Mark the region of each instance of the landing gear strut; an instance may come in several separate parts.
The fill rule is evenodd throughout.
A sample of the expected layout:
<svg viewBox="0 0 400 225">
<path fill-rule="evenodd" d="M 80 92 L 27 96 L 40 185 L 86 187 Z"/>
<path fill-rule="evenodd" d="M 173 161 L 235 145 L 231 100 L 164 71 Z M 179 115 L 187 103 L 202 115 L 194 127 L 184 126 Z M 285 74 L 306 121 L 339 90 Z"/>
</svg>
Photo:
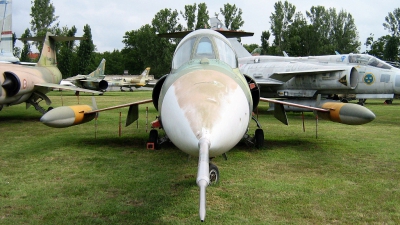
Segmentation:
<svg viewBox="0 0 400 225">
<path fill-rule="evenodd" d="M 247 144 L 252 145 L 259 149 L 260 147 L 261 149 L 264 145 L 264 133 L 262 129 L 261 130 L 261 126 L 258 121 L 255 117 L 252 117 L 252 119 L 256 122 L 258 129 L 256 129 L 254 136 L 254 137 L 249 136 L 251 135 L 245 134 L 244 138 L 246 143 Z"/>
<path fill-rule="evenodd" d="M 264 133 L 262 129 L 257 129 L 255 132 L 254 140 L 254 144 L 257 149 L 258 147 L 258 149 L 263 147 L 264 143 Z"/>
<path fill-rule="evenodd" d="M 358 103 L 356 104 L 360 104 L 358 105 L 364 106 L 366 101 L 366 99 L 359 99 Z"/>
</svg>

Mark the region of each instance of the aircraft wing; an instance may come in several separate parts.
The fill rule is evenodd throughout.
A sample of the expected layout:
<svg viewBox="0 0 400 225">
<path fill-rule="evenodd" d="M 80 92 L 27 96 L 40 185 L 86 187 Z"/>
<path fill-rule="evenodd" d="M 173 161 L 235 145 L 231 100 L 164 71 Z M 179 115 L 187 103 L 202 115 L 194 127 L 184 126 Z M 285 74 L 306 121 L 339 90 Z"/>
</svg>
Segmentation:
<svg viewBox="0 0 400 225">
<path fill-rule="evenodd" d="M 84 114 L 91 114 L 104 111 L 111 110 L 115 109 L 120 108 L 126 107 L 134 105 L 138 105 L 152 102 L 152 99 L 146 99 L 148 100 L 144 100 L 130 103 L 123 104 L 121 105 L 113 106 L 101 109 L 96 109 L 88 112 L 84 112 Z"/>
<path fill-rule="evenodd" d="M 65 90 L 69 90 L 83 92 L 97 94 L 102 95 L 103 93 L 103 92 L 91 90 L 90 89 L 86 89 L 77 87 L 61 85 L 57 84 L 49 83 L 44 83 L 40 84 L 35 84 L 35 86 L 45 87 L 52 88 L 56 88 Z"/>
<path fill-rule="evenodd" d="M 335 72 L 342 71 L 345 69 L 341 68 L 336 68 L 338 69 L 332 68 L 328 68 L 326 69 L 317 69 L 300 71 L 296 71 L 280 72 L 276 72 L 272 74 L 269 78 L 271 78 L 279 81 L 286 82 L 288 81 L 295 76 L 300 75 L 298 76 L 307 75 L 313 75 L 322 73 Z"/>
<path fill-rule="evenodd" d="M 285 109 L 284 110 L 284 105 L 287 105 L 295 107 L 303 108 L 311 110 L 316 111 L 327 113 L 331 112 L 330 111 L 330 109 L 327 109 L 309 106 L 293 103 L 282 101 L 277 100 L 268 98 L 262 98 L 261 96 L 260 101 L 273 103 L 275 104 L 274 117 L 286 125 L 288 125 L 288 122 Z"/>
<path fill-rule="evenodd" d="M 97 117 L 98 113 L 103 111 L 116 109 L 118 108 L 129 107 L 126 122 L 127 127 L 139 118 L 139 112 L 138 105 L 152 102 L 152 99 L 150 99 L 119 105 L 105 108 L 101 109 L 97 109 L 97 105 L 93 96 L 93 106 L 85 105 L 66 106 L 58 107 L 46 113 L 40 120 L 43 123 L 48 126 L 58 128 L 67 127 L 84 123 L 88 122 Z"/>
<path fill-rule="evenodd" d="M 69 81 L 82 80 L 86 80 L 87 78 L 87 76 L 85 75 L 78 75 L 74 76 L 64 79 Z"/>
</svg>

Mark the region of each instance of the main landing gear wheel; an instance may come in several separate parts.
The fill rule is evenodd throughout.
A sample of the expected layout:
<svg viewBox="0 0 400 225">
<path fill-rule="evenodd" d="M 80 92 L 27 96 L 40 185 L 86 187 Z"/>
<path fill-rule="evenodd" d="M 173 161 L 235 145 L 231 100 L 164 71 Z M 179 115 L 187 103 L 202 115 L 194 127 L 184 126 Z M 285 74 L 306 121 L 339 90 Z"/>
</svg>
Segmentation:
<svg viewBox="0 0 400 225">
<path fill-rule="evenodd" d="M 209 171 L 210 181 L 210 185 L 216 184 L 218 182 L 219 178 L 219 171 L 217 166 L 211 163 L 209 165 Z"/>
<path fill-rule="evenodd" d="M 264 143 L 264 133 L 262 129 L 256 129 L 254 139 L 254 143 L 256 148 L 258 148 L 258 149 L 263 147 Z"/>
<path fill-rule="evenodd" d="M 150 130 L 148 142 L 147 140 L 147 149 L 156 150 L 154 149 L 159 149 L 158 140 L 158 131 L 156 130 Z"/>
<path fill-rule="evenodd" d="M 386 99 L 384 103 L 387 104 L 392 104 L 392 100 L 388 99 L 387 101 Z"/>
</svg>

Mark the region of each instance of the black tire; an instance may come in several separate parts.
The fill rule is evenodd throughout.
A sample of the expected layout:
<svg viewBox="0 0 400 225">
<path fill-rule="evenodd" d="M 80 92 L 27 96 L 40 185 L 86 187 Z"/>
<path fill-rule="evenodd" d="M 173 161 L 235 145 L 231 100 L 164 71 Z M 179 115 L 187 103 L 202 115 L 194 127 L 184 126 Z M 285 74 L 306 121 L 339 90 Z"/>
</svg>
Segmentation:
<svg viewBox="0 0 400 225">
<path fill-rule="evenodd" d="M 210 184 L 211 185 L 216 184 L 219 180 L 219 171 L 217 166 L 211 163 L 209 165 Z"/>
<path fill-rule="evenodd" d="M 150 130 L 149 136 L 148 143 L 154 143 L 154 149 L 159 149 L 158 140 L 158 131 L 156 130 Z"/>
<path fill-rule="evenodd" d="M 258 148 L 258 149 L 263 147 L 264 145 L 264 133 L 262 129 L 256 129 L 254 139 L 255 147 Z"/>
<path fill-rule="evenodd" d="M 385 103 L 388 104 L 392 104 L 392 100 L 385 100 Z"/>
</svg>

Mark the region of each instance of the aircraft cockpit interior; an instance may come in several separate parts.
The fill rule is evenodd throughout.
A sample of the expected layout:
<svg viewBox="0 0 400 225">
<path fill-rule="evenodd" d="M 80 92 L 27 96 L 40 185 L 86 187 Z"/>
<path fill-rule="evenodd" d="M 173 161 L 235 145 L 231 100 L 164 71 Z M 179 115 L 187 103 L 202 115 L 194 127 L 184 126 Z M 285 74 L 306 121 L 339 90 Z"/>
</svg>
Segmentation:
<svg viewBox="0 0 400 225">
<path fill-rule="evenodd" d="M 213 31 L 207 30 L 202 30 L 202 33 L 200 34 L 196 31 L 189 34 L 181 41 L 176 50 L 174 56 L 172 64 L 172 69 L 175 70 L 184 64 L 191 60 L 196 59 L 201 59 L 205 58 L 210 59 L 217 59 L 226 63 L 233 68 L 237 68 L 238 64 L 236 54 L 229 42 L 224 36 L 219 33 Z"/>
</svg>

